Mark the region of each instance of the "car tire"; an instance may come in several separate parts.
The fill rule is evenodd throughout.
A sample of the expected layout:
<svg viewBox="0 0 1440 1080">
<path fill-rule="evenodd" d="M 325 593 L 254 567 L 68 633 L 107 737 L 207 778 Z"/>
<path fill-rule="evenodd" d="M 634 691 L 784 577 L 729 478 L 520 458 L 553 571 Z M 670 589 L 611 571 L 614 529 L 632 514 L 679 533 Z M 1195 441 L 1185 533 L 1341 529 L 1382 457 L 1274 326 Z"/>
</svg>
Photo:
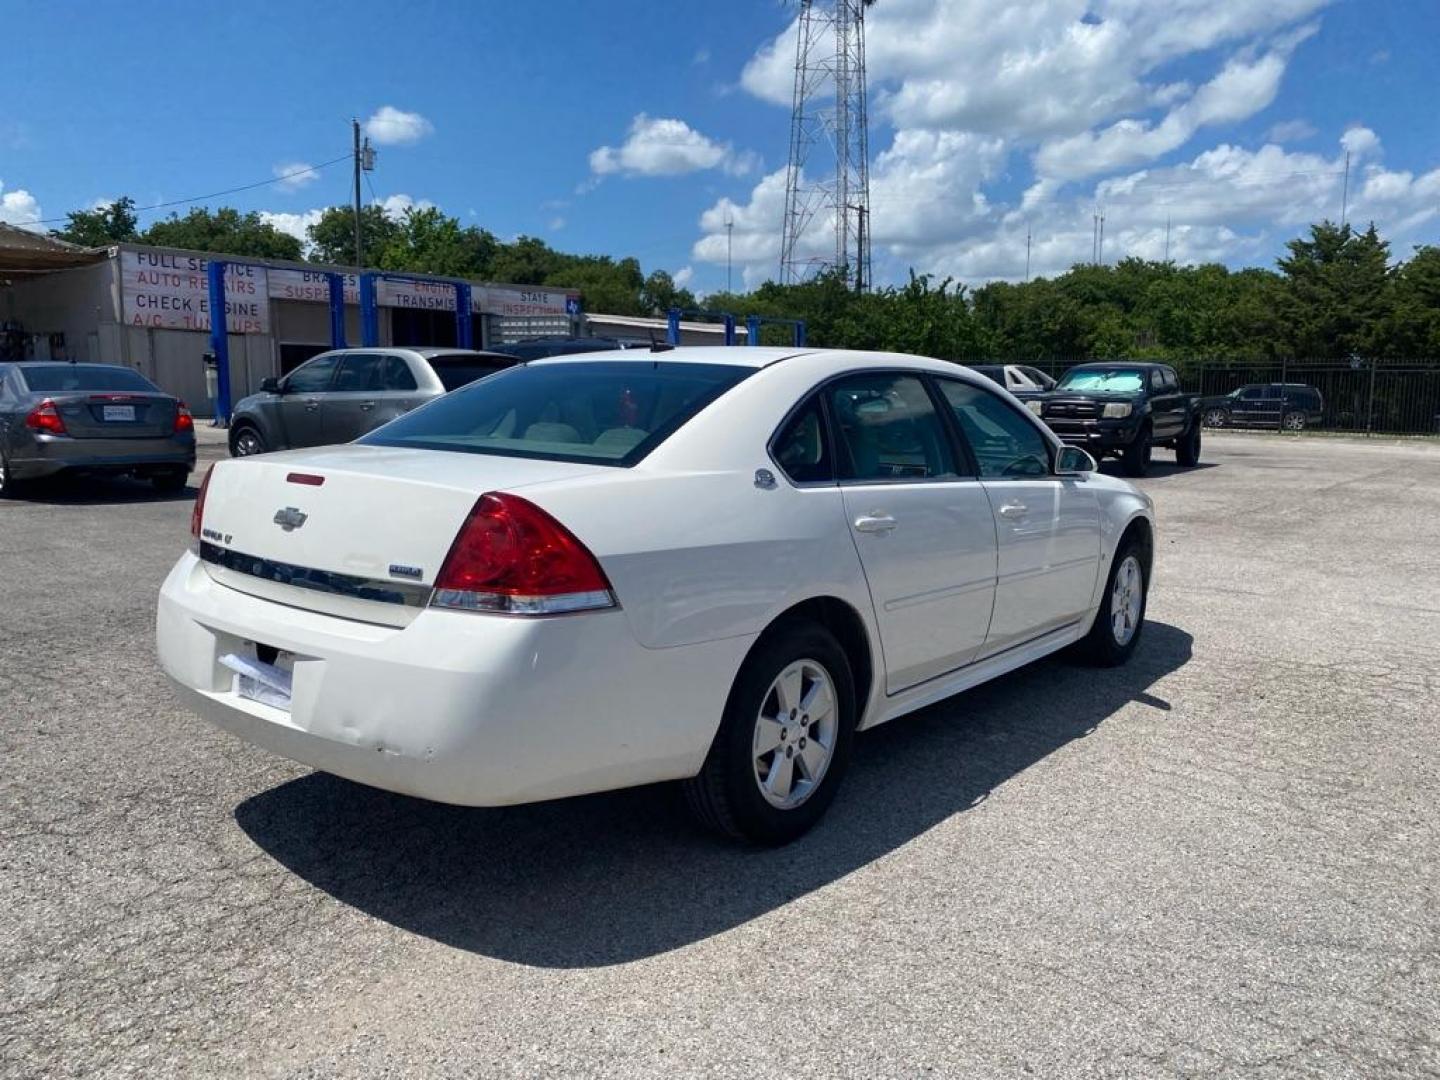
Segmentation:
<svg viewBox="0 0 1440 1080">
<path fill-rule="evenodd" d="M 251 456 L 266 453 L 268 448 L 263 437 L 256 428 L 249 424 L 242 424 L 232 429 L 229 440 L 231 457 Z"/>
<path fill-rule="evenodd" d="M 682 784 L 688 806 L 702 825 L 729 838 L 767 846 L 786 844 L 813 827 L 832 801 L 848 765 L 856 721 L 854 682 L 848 659 L 834 636 L 817 623 L 798 622 L 780 625 L 765 635 L 742 664 L 726 704 L 721 722 L 700 772 Z M 821 712 L 828 697 L 829 710 Z"/>
<path fill-rule="evenodd" d="M 1302 412 L 1289 412 L 1284 414 L 1281 421 L 1281 425 L 1284 430 L 1297 432 L 1302 431 L 1307 427 L 1307 420 L 1306 415 Z"/>
<path fill-rule="evenodd" d="M 1145 476 L 1148 471 L 1152 454 L 1152 433 L 1148 422 L 1137 434 L 1136 438 L 1125 447 L 1121 455 L 1122 468 L 1126 475 L 1137 478 Z"/>
<path fill-rule="evenodd" d="M 1176 462 L 1181 466 L 1187 468 L 1194 467 L 1199 464 L 1202 445 L 1202 426 L 1198 416 L 1192 420 L 1190 429 L 1175 443 Z"/>
<path fill-rule="evenodd" d="M 8 460 L 4 455 L 0 453 L 0 499 L 15 498 L 20 494 L 23 484 L 12 475 Z"/>
<path fill-rule="evenodd" d="M 183 491 L 188 484 L 189 470 L 176 469 L 153 474 L 150 478 L 151 482 L 157 491 L 164 493 L 177 493 Z"/>
<path fill-rule="evenodd" d="M 1214 408 L 1206 411 L 1203 416 L 1203 422 L 1204 426 L 1214 428 L 1221 428 L 1226 427 L 1229 423 L 1229 415 L 1224 409 Z"/>
<path fill-rule="evenodd" d="M 1148 599 L 1149 576 L 1141 543 L 1133 535 L 1124 541 L 1113 559 L 1094 623 L 1081 644 L 1081 653 L 1089 662 L 1098 666 L 1111 667 L 1123 664 L 1135 650 L 1142 634 Z"/>
</svg>

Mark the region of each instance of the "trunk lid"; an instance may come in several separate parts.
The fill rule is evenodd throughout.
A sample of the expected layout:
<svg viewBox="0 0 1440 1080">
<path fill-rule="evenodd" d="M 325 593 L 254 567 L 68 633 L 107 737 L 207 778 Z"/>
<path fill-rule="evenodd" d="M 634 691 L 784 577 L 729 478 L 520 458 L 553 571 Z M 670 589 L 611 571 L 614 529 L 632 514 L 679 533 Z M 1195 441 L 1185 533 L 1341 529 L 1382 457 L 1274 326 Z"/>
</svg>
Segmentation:
<svg viewBox="0 0 1440 1080">
<path fill-rule="evenodd" d="M 202 524 L 202 556 L 212 577 L 233 588 L 301 608 L 390 625 L 406 625 L 423 604 L 456 535 L 479 496 L 490 491 L 515 491 L 531 485 L 607 470 L 602 466 L 475 454 L 362 445 L 343 445 L 219 462 L 209 483 Z"/>
<path fill-rule="evenodd" d="M 57 393 L 36 394 L 32 408 L 47 399 L 53 402 L 65 426 L 67 435 L 77 439 L 94 438 L 116 439 L 133 438 L 153 438 L 173 434 L 178 410 L 178 400 L 170 395 L 132 391 L 72 391 Z"/>
</svg>

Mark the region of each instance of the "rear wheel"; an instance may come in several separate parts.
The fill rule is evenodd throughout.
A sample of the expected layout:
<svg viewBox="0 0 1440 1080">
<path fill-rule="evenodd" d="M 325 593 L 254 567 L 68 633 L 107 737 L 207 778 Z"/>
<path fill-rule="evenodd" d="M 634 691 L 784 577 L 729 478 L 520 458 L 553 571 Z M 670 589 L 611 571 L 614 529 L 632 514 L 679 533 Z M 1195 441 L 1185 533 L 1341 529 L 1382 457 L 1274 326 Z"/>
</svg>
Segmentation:
<svg viewBox="0 0 1440 1080">
<path fill-rule="evenodd" d="M 702 825 L 730 837 L 765 845 L 782 845 L 804 834 L 823 814 L 836 793 L 848 763 L 856 715 L 852 673 L 843 650 L 827 629 L 811 623 L 797 623 L 777 629 L 752 652 L 737 675 L 719 728 L 700 773 L 683 783 L 687 802 Z"/>
<path fill-rule="evenodd" d="M 151 482 L 158 491 L 165 493 L 175 493 L 184 490 L 188 482 L 189 474 L 188 470 L 177 469 L 165 472 L 153 474 L 150 478 Z"/>
<path fill-rule="evenodd" d="M 1199 418 L 1192 419 L 1191 428 L 1175 444 L 1176 459 L 1178 464 L 1184 467 L 1194 467 L 1199 463 L 1202 441 L 1202 432 Z"/>
<path fill-rule="evenodd" d="M 0 499 L 16 497 L 19 493 L 20 483 L 11 473 L 8 459 L 0 452 Z"/>
<path fill-rule="evenodd" d="M 1133 536 L 1124 541 L 1113 560 L 1099 610 L 1092 628 L 1082 644 L 1083 652 L 1090 661 L 1101 666 L 1116 666 L 1125 662 L 1136 648 L 1143 629 L 1147 601 L 1148 583 L 1142 544 Z"/>
<path fill-rule="evenodd" d="M 1301 431 L 1305 429 L 1307 423 L 1305 414 L 1302 412 L 1288 412 L 1283 417 L 1282 422 L 1282 426 L 1285 430 L 1292 431 Z"/>
<path fill-rule="evenodd" d="M 1133 477 L 1144 477 L 1148 471 L 1152 454 L 1151 429 L 1147 423 L 1137 434 L 1132 443 L 1125 447 L 1121 455 L 1122 467 L 1127 475 Z"/>
<path fill-rule="evenodd" d="M 232 432 L 230 441 L 231 445 L 231 453 L 233 457 L 249 456 L 265 453 L 267 448 L 264 439 L 256 429 L 248 425 L 241 425 Z"/>
</svg>

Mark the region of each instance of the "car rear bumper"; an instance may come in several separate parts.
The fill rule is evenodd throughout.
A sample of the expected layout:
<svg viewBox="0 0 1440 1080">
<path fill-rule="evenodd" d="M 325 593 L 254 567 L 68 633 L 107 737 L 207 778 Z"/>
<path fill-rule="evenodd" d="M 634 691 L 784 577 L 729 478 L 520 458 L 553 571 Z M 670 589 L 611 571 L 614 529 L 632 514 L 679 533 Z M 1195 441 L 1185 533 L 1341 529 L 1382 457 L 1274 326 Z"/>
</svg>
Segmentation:
<svg viewBox="0 0 1440 1080">
<path fill-rule="evenodd" d="M 213 580 L 195 555 L 186 554 L 162 586 L 157 613 L 157 644 L 161 666 L 192 710 L 243 740 L 292 760 L 378 788 L 462 805 L 500 805 L 541 800 L 683 777 L 698 771 L 715 733 L 734 676 L 752 640 L 739 638 L 662 650 L 645 649 L 634 638 L 621 611 L 535 619 L 425 609 L 406 627 L 381 626 L 293 608 L 228 588 Z M 287 712 L 238 696 L 233 674 L 218 661 L 225 653 L 252 654 L 255 641 L 295 655 L 291 710 Z"/>
<path fill-rule="evenodd" d="M 193 437 L 167 436 L 151 438 L 73 438 L 65 436 L 37 435 L 30 443 L 17 449 L 10 460 L 11 471 L 17 479 L 46 477 L 66 470 L 115 471 L 174 468 L 193 470 L 196 459 L 196 445 Z"/>
</svg>

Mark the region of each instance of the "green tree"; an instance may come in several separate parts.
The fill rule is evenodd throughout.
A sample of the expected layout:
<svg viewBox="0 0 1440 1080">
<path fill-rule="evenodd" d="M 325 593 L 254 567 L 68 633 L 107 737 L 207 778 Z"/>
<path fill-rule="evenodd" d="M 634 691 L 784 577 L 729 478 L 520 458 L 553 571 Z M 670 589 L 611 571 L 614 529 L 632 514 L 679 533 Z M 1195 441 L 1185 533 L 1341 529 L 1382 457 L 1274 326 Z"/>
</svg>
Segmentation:
<svg viewBox="0 0 1440 1080">
<path fill-rule="evenodd" d="M 1362 233 L 1327 221 L 1311 226 L 1309 238 L 1297 238 L 1286 243 L 1289 255 L 1277 261 L 1288 285 L 1286 310 L 1292 354 L 1304 358 L 1344 357 L 1354 354 L 1370 354 L 1382 347 L 1381 324 L 1388 314 L 1389 292 L 1388 243 L 1381 239 L 1373 223 Z"/>
<path fill-rule="evenodd" d="M 1411 259 L 1397 268 L 1392 276 L 1393 290 L 1393 303 L 1384 328 L 1382 354 L 1412 358 L 1440 359 L 1440 247 L 1424 246 L 1417 249 Z"/>
<path fill-rule="evenodd" d="M 258 212 L 241 213 L 233 208 L 223 207 L 213 212 L 206 208 L 194 208 L 183 217 L 172 214 L 169 218 L 151 225 L 139 238 L 142 243 L 238 256 L 298 260 L 302 257 L 302 246 L 299 239 L 282 232 L 263 220 Z"/>
<path fill-rule="evenodd" d="M 67 223 L 64 228 L 51 231 L 51 235 L 61 240 L 87 247 L 102 247 L 138 239 L 138 218 L 134 211 L 135 201 L 126 195 L 111 203 L 88 210 L 67 212 Z"/>
<path fill-rule="evenodd" d="M 336 206 L 324 209 L 317 221 L 307 228 L 311 260 L 332 265 L 354 266 L 355 261 L 354 236 L 355 215 L 352 206 Z M 373 204 L 362 207 L 360 216 L 362 247 L 365 261 L 372 266 L 400 232 L 400 225 L 388 216 L 381 206 Z"/>
<path fill-rule="evenodd" d="M 676 286 L 672 276 L 664 270 L 655 270 L 645 279 L 639 297 L 641 307 L 647 314 L 664 316 L 671 308 L 693 309 L 698 306 L 696 298 L 689 289 Z"/>
<path fill-rule="evenodd" d="M 462 227 L 458 220 L 433 207 L 406 209 L 387 243 L 379 253 L 378 262 L 382 269 L 473 278 L 488 278 L 499 246 L 494 236 L 485 230 Z"/>
</svg>

